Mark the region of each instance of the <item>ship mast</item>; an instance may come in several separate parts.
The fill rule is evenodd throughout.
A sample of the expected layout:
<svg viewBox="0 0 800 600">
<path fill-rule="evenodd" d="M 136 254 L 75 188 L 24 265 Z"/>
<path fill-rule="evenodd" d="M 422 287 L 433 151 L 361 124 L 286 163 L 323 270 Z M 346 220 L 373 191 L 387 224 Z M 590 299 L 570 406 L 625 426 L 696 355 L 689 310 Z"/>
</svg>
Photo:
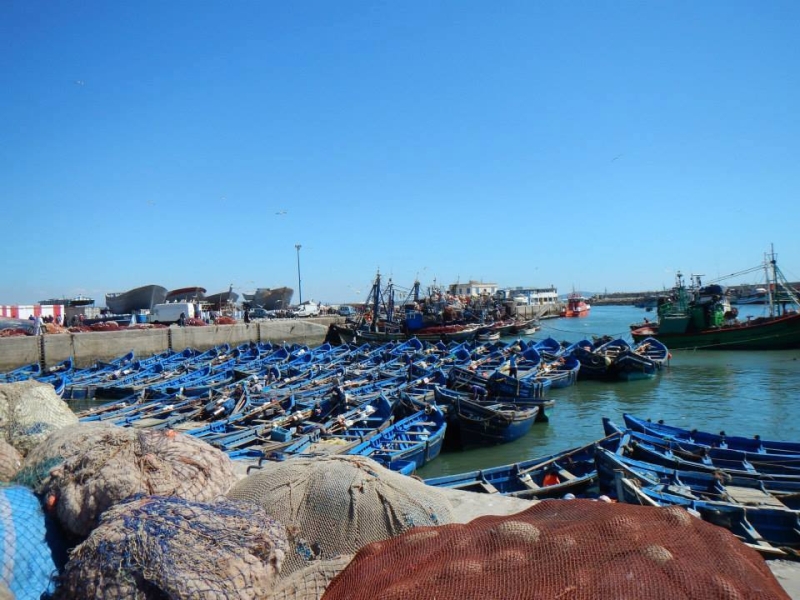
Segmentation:
<svg viewBox="0 0 800 600">
<path fill-rule="evenodd" d="M 767 288 L 769 312 L 770 317 L 775 315 L 775 300 L 773 290 L 777 293 L 777 281 L 776 262 L 774 252 L 774 246 L 771 246 L 771 251 L 769 255 L 765 255 L 764 265 Z M 769 268 L 770 263 L 772 267 L 772 273 L 770 273 Z"/>
<path fill-rule="evenodd" d="M 378 318 L 380 303 L 381 287 L 380 289 L 381 281 L 380 273 L 378 270 L 374 284 L 373 289 L 373 304 L 372 325 L 373 331 L 378 332 L 378 326 L 377 322 Z"/>
</svg>

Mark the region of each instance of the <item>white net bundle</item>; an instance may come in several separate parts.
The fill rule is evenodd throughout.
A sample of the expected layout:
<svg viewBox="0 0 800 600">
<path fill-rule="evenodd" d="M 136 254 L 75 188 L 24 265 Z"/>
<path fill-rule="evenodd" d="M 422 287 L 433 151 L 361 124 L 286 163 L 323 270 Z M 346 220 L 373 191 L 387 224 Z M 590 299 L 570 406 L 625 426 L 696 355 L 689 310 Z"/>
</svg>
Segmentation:
<svg viewBox="0 0 800 600">
<path fill-rule="evenodd" d="M 305 567 L 294 572 L 286 577 L 281 579 L 270 595 L 269 600 L 320 600 L 330 583 L 338 574 L 344 570 L 352 559 L 354 555 L 343 555 L 331 559 L 315 561 Z"/>
<path fill-rule="evenodd" d="M 356 553 L 365 544 L 386 539 L 415 527 L 445 524 L 453 521 L 451 504 L 442 492 L 417 480 L 389 470 L 369 458 L 354 456 L 329 456 L 321 458 L 293 458 L 284 462 L 271 463 L 242 480 L 227 493 L 228 497 L 252 502 L 264 507 L 270 515 L 286 526 L 291 546 L 281 576 L 285 576 L 315 560 L 333 558 L 340 555 Z"/>
<path fill-rule="evenodd" d="M 84 423 L 80 422 L 64 427 L 53 432 L 46 438 L 46 443 L 41 443 L 27 453 L 23 459 L 22 464 L 15 480 L 33 489 L 41 495 L 43 484 L 52 468 L 61 464 L 65 458 L 79 454 L 107 431 L 118 427 L 109 423 Z"/>
<path fill-rule="evenodd" d="M 55 594 L 56 600 L 77 599 L 125 600 L 130 599 L 199 599 L 264 600 L 269 598 L 287 548 L 284 526 L 268 517 L 263 509 L 254 505 L 223 499 L 214 503 L 198 503 L 174 497 L 138 496 L 117 505 L 105 512 L 98 526 L 85 541 L 73 550 L 61 576 Z"/>
<path fill-rule="evenodd" d="M 198 439 L 171 431 L 141 430 L 111 426 L 90 426 L 79 424 L 57 432 L 25 460 L 18 481 L 23 472 L 33 480 L 40 478 L 36 489 L 45 499 L 46 508 L 52 510 L 65 530 L 79 536 L 86 536 L 94 527 L 103 511 L 133 494 L 173 496 L 200 502 L 210 501 L 224 495 L 237 480 L 231 460 L 221 451 Z"/>
<path fill-rule="evenodd" d="M 13 446 L 24 456 L 46 438 L 50 433 L 67 425 L 77 423 L 78 419 L 68 406 L 56 393 L 52 385 L 32 380 L 5 384 L 0 384 L 0 436 Z"/>
<path fill-rule="evenodd" d="M 16 474 L 21 466 L 22 458 L 21 454 L 12 446 L 0 438 L 0 482 L 9 482 Z"/>
</svg>

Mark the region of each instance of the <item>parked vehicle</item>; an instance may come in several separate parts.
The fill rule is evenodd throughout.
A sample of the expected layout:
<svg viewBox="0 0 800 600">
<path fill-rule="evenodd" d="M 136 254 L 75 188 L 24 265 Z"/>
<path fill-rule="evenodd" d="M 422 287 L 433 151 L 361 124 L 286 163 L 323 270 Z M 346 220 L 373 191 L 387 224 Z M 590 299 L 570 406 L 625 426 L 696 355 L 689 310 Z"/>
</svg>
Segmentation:
<svg viewBox="0 0 800 600">
<path fill-rule="evenodd" d="M 337 314 L 344 317 L 352 317 L 356 316 L 357 312 L 355 308 L 348 305 L 344 305 L 339 307 Z"/>
<path fill-rule="evenodd" d="M 156 304 L 151 311 L 149 317 L 150 323 L 163 324 L 168 324 L 177 323 L 182 312 L 187 319 L 195 317 L 194 304 L 186 302 L 176 302 L 172 303 Z"/>
<path fill-rule="evenodd" d="M 319 315 L 320 311 L 319 305 L 313 301 L 306 301 L 298 306 L 293 312 L 294 317 L 306 317 L 315 316 Z"/>
</svg>

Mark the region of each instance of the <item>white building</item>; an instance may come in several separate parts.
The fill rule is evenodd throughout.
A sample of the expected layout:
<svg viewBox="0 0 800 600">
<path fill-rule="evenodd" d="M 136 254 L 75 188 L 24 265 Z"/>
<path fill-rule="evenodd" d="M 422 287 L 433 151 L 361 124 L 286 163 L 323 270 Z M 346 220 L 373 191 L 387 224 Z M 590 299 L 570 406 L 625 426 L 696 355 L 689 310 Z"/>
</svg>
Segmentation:
<svg viewBox="0 0 800 600">
<path fill-rule="evenodd" d="M 559 303 L 558 292 L 556 287 L 542 288 L 515 287 L 498 290 L 496 294 L 499 299 L 506 300 L 512 300 L 517 304 L 522 305 L 535 306 L 556 305 Z"/>
<path fill-rule="evenodd" d="M 498 287 L 496 283 L 488 283 L 471 280 L 469 282 L 450 284 L 448 287 L 448 293 L 457 296 L 468 296 L 472 297 L 487 296 L 493 296 L 497 293 Z"/>
</svg>

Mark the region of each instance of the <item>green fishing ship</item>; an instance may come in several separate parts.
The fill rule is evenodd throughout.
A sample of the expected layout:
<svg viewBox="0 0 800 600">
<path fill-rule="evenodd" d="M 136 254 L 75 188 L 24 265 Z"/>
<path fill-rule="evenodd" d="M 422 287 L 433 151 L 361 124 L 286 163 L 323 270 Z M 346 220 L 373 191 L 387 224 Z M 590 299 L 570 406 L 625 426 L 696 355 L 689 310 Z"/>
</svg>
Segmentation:
<svg viewBox="0 0 800 600">
<path fill-rule="evenodd" d="M 762 317 L 739 319 L 737 309 L 731 305 L 727 289 L 718 283 L 702 286 L 701 275 L 692 275 L 689 286 L 685 284 L 683 275 L 679 272 L 676 278 L 676 284 L 669 296 L 661 299 L 657 308 L 658 323 L 642 323 L 633 325 L 631 333 L 635 343 L 654 336 L 671 350 L 692 349 L 747 350 L 779 350 L 800 348 L 800 302 L 796 291 L 788 282 L 778 267 L 774 250 L 766 256 L 763 264 L 746 272 L 763 268 L 768 279 L 767 292 L 768 315 Z"/>
</svg>

